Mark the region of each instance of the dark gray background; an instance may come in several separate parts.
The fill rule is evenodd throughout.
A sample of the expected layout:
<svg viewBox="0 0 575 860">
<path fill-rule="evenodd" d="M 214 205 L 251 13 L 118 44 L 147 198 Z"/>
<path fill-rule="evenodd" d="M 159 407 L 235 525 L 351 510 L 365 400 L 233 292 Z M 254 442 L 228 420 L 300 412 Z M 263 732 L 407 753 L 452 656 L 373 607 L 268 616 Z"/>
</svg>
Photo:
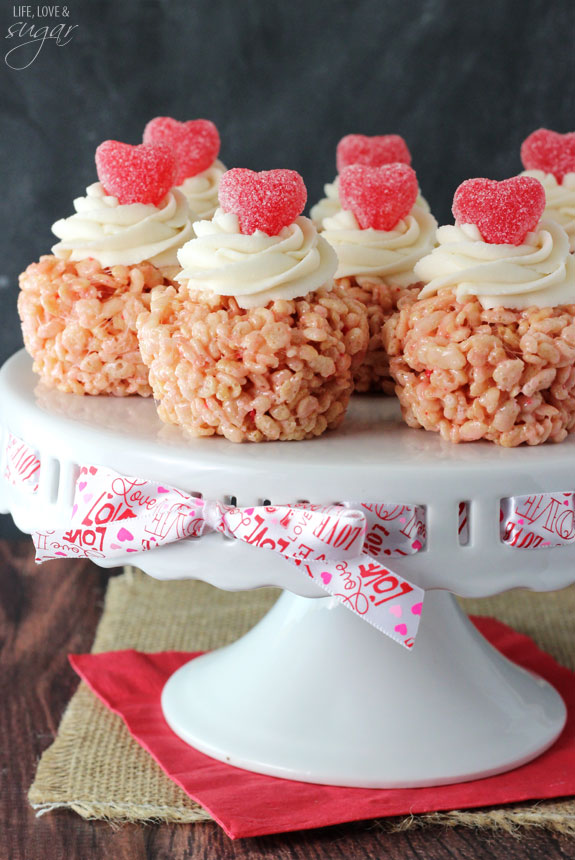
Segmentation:
<svg viewBox="0 0 575 860">
<path fill-rule="evenodd" d="M 335 144 L 344 133 L 401 133 L 409 144 L 422 189 L 440 222 L 448 219 L 454 189 L 465 177 L 482 176 L 501 179 L 520 171 L 519 144 L 531 130 L 543 126 L 564 132 L 575 128 L 575 1 L 566 0 L 247 0 L 71 0 L 67 22 L 79 25 L 73 40 L 63 48 L 47 42 L 30 68 L 12 72 L 0 58 L 2 107 L 0 136 L 1 194 L 6 212 L 0 232 L 1 362 L 21 345 L 16 306 L 18 272 L 52 246 L 51 222 L 70 213 L 73 199 L 95 178 L 94 149 L 105 138 L 140 143 L 143 126 L 151 116 L 168 114 L 182 120 L 199 117 L 212 118 L 220 128 L 224 163 L 256 169 L 287 167 L 299 170 L 306 180 L 311 203 L 320 196 L 323 183 L 335 176 Z M 2 2 L 2 55 L 15 43 L 3 38 L 14 19 L 12 2 Z M 6 517 L 0 519 L 0 533 L 13 533 Z"/>
</svg>

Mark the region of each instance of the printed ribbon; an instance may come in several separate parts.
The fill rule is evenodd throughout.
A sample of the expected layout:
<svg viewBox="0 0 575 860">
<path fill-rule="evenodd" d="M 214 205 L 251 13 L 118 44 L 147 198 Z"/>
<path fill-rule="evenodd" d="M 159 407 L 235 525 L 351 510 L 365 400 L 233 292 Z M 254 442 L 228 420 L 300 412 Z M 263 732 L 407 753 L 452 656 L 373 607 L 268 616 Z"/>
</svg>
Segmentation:
<svg viewBox="0 0 575 860">
<path fill-rule="evenodd" d="M 575 494 L 571 492 L 558 492 L 506 498 L 501 501 L 501 536 L 503 541 L 510 546 L 521 549 L 534 549 L 573 544 L 575 540 Z"/>
<path fill-rule="evenodd" d="M 362 505 L 357 508 L 301 504 L 258 506 L 240 508 L 191 496 L 175 488 L 144 479 L 126 476 L 100 466 L 84 466 L 78 476 L 70 524 L 67 529 L 33 533 L 37 563 L 59 557 L 111 558 L 125 557 L 126 553 L 148 551 L 175 541 L 201 538 L 204 534 L 215 532 L 258 548 L 270 550 L 282 556 L 325 591 L 386 635 L 408 648 L 414 646 L 425 592 L 395 573 L 367 551 L 370 546 L 378 555 L 407 554 L 420 550 L 424 527 L 420 509 L 381 505 Z M 391 549 L 389 538 L 393 532 L 393 542 L 402 544 Z"/>
<path fill-rule="evenodd" d="M 4 448 L 4 478 L 10 483 L 34 494 L 38 491 L 41 466 L 39 453 L 25 442 L 8 431 Z"/>
<path fill-rule="evenodd" d="M 385 562 L 390 558 L 418 553 L 425 545 L 425 512 L 424 507 L 350 502 L 335 507 L 304 504 L 239 508 L 190 496 L 171 486 L 121 475 L 103 467 L 82 466 L 76 485 L 71 521 L 67 529 L 34 533 L 37 563 L 59 557 L 109 558 L 126 557 L 126 553 L 148 551 L 174 541 L 196 539 L 209 532 L 218 532 L 229 538 L 278 553 L 345 606 L 408 649 L 414 645 L 424 597 L 423 590 L 391 571 Z M 501 500 L 500 521 L 501 541 L 513 548 L 532 549 L 575 544 L 575 492 L 556 492 L 513 497 Z M 21 491 L 35 495 L 38 491 L 42 463 L 38 451 L 8 431 L 4 448 L 3 478 Z M 462 502 L 459 507 L 459 543 L 468 543 L 468 505 Z"/>
<path fill-rule="evenodd" d="M 508 546 L 517 549 L 542 549 L 552 547 L 573 545 L 575 541 L 575 492 L 553 492 L 511 497 L 502 499 L 500 505 L 500 540 Z M 468 505 L 462 501 L 459 506 L 459 539 L 463 546 L 469 542 L 469 528 Z"/>
</svg>

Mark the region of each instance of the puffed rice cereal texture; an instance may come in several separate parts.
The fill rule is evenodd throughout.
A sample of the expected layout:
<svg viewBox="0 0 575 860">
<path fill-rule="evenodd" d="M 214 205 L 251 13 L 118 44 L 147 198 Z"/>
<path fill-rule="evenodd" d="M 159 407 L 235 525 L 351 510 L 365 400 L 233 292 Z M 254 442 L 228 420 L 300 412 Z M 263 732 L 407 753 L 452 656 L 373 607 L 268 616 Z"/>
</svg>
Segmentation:
<svg viewBox="0 0 575 860">
<path fill-rule="evenodd" d="M 26 349 L 34 359 L 34 369 L 47 385 L 69 393 L 95 395 L 107 394 L 121 396 L 136 394 L 151 396 L 147 368 L 141 359 L 137 337 L 136 321 L 139 314 L 149 309 L 152 288 L 169 283 L 160 270 L 150 263 L 104 268 L 93 258 L 74 263 L 48 254 L 29 266 L 19 277 L 20 290 L 18 306 Z"/>
<path fill-rule="evenodd" d="M 386 283 L 383 279 L 375 276 L 359 276 L 338 279 L 337 284 L 351 297 L 363 303 L 367 311 L 369 330 L 369 344 L 364 360 L 354 373 L 355 391 L 359 393 L 373 392 L 382 392 L 387 395 L 395 395 L 395 384 L 390 374 L 389 365 L 389 357 L 382 343 L 382 326 L 396 311 L 413 303 L 416 299 L 422 284 L 418 283 L 405 287 Z"/>
<path fill-rule="evenodd" d="M 331 291 L 321 288 L 301 299 L 273 301 L 266 306 L 245 310 L 240 308 L 233 297 L 221 297 L 205 291 L 190 292 L 185 285 L 153 293 L 150 313 L 141 315 L 138 325 L 141 353 L 150 370 L 150 379 L 161 420 L 182 426 L 193 436 L 223 435 L 232 442 L 309 439 L 338 426 L 343 419 L 353 387 L 353 369 L 362 361 L 368 342 L 368 324 L 364 306 L 337 287 Z"/>
<path fill-rule="evenodd" d="M 438 295 L 418 301 L 400 311 L 384 324 L 383 343 L 390 356 L 390 367 L 405 420 L 409 426 L 440 432 L 444 439 L 455 443 L 485 439 L 505 447 L 514 447 L 523 443 L 535 445 L 548 441 L 561 442 L 575 426 L 575 305 L 542 308 L 532 307 L 523 310 L 497 309 L 485 310 L 474 296 L 458 303 L 452 291 L 442 291 Z"/>
</svg>

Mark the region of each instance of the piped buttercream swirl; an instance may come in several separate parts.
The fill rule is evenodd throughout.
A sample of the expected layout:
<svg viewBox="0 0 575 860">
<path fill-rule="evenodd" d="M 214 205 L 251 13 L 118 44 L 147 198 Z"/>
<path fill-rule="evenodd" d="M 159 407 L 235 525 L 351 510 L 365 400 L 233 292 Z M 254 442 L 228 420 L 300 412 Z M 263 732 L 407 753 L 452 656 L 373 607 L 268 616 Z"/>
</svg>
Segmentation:
<svg viewBox="0 0 575 860">
<path fill-rule="evenodd" d="M 332 217 L 341 211 L 341 203 L 339 197 L 339 178 L 337 175 L 333 182 L 324 184 L 324 191 L 325 197 L 319 200 L 310 210 L 310 216 L 317 229 L 323 229 L 323 225 L 324 219 Z"/>
<path fill-rule="evenodd" d="M 192 221 L 212 218 L 218 206 L 218 193 L 220 177 L 228 170 L 223 163 L 216 159 L 211 166 L 199 174 L 186 178 L 178 188 L 187 199 L 190 210 Z"/>
<path fill-rule="evenodd" d="M 575 252 L 575 172 L 566 173 L 562 182 L 558 182 L 554 175 L 536 169 L 525 171 L 522 175 L 533 177 L 540 181 L 544 187 L 546 198 L 545 214 L 557 221 L 565 230 L 569 238 L 571 252 Z"/>
<path fill-rule="evenodd" d="M 570 254 L 567 234 L 556 221 L 543 217 L 536 231 L 528 233 L 522 245 L 485 243 L 476 225 L 471 224 L 444 226 L 437 231 L 438 246 L 415 265 L 415 272 L 426 285 L 419 294 L 419 298 L 425 298 L 445 289 L 453 289 L 459 302 L 474 294 L 485 309 L 500 307 L 512 309 L 524 309 L 531 306 L 551 307 L 575 303 L 575 258 Z"/>
<path fill-rule="evenodd" d="M 182 269 L 176 279 L 192 290 L 205 291 L 224 296 L 234 296 L 239 306 L 246 309 L 266 305 L 271 301 L 281 299 L 288 300 L 306 295 L 322 286 L 331 287 L 337 263 L 336 255 L 331 247 L 318 233 L 310 220 L 301 216 L 274 237 L 259 230 L 250 235 L 241 234 L 237 216 L 218 208 L 212 220 L 202 220 L 193 225 L 197 236 L 180 249 L 178 256 Z"/>
<path fill-rule="evenodd" d="M 193 236 L 192 223 L 186 198 L 178 189 L 171 189 L 158 206 L 140 203 L 120 204 L 117 198 L 106 194 L 101 183 L 95 182 L 86 189 L 86 196 L 74 200 L 75 213 L 67 218 L 57 221 L 52 227 L 52 232 L 61 240 L 51 249 L 56 256 L 78 261 L 91 257 L 99 261 L 102 266 L 133 265 L 147 261 L 163 269 L 177 266 L 177 249 Z"/>
<path fill-rule="evenodd" d="M 420 280 L 414 273 L 414 267 L 419 259 L 430 252 L 434 244 L 437 222 L 431 214 L 414 204 L 409 214 L 390 231 L 377 230 L 372 228 L 361 229 L 353 213 L 343 209 L 332 217 L 325 219 L 322 235 L 335 248 L 338 258 L 337 278 L 355 276 L 378 276 L 384 278 L 390 283 L 405 287 Z"/>
</svg>

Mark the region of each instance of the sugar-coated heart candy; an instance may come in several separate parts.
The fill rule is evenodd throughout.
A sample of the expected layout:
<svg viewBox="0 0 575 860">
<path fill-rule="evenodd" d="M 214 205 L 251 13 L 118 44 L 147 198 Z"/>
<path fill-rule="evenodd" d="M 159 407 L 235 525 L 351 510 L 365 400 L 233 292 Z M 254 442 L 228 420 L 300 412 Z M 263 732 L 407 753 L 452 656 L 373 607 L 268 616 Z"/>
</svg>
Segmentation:
<svg viewBox="0 0 575 860">
<path fill-rule="evenodd" d="M 411 154 L 404 139 L 399 135 L 393 134 L 377 136 L 369 136 L 358 134 L 351 134 L 342 138 L 337 145 L 336 156 L 338 174 L 346 167 L 353 164 L 359 164 L 376 167 L 392 163 L 398 163 L 411 164 Z"/>
<path fill-rule="evenodd" d="M 176 186 L 182 184 L 186 178 L 194 176 L 209 168 L 217 157 L 220 150 L 220 138 L 217 128 L 213 122 L 203 119 L 180 122 L 170 117 L 156 117 L 147 124 L 144 130 L 143 139 L 144 143 L 155 144 L 161 143 L 169 145 L 173 149 L 177 164 L 177 171 L 175 181 Z"/>
<path fill-rule="evenodd" d="M 174 155 L 170 147 L 164 144 L 153 145 L 149 144 L 133 145 L 111 140 L 101 143 L 96 152 L 96 164 L 98 177 L 107 194 L 116 197 L 121 204 L 141 203 L 157 205 L 173 185 L 176 173 L 176 164 Z"/>
<path fill-rule="evenodd" d="M 563 134 L 542 128 L 529 135 L 521 146 L 521 159 L 525 169 L 537 169 L 553 174 L 558 182 L 562 181 L 565 175 L 570 172 L 575 172 L 575 132 Z"/>
<path fill-rule="evenodd" d="M 418 191 L 418 184 L 415 172 L 408 164 L 397 163 L 376 167 L 355 164 L 344 168 L 340 174 L 339 185 L 340 200 L 344 209 L 352 211 L 361 229 L 371 228 L 387 231 L 392 230 L 410 211 L 417 197 Z"/>
<path fill-rule="evenodd" d="M 506 244 L 519 245 L 523 243 L 528 232 L 535 230 L 545 207 L 545 192 L 541 183 L 533 177 L 519 176 L 502 181 L 498 181 L 480 178 L 466 180 L 456 190 L 452 209 L 454 216 L 459 223 L 476 225 L 485 241 L 492 244 Z"/>
<path fill-rule="evenodd" d="M 238 215 L 240 229 L 243 234 L 251 234 L 259 230 L 271 235 L 276 235 L 286 226 L 290 225 L 303 210 L 307 199 L 307 190 L 301 175 L 294 170 L 280 169 L 258 172 L 243 168 L 233 168 L 222 175 L 219 187 L 219 201 L 223 211 Z"/>
</svg>

